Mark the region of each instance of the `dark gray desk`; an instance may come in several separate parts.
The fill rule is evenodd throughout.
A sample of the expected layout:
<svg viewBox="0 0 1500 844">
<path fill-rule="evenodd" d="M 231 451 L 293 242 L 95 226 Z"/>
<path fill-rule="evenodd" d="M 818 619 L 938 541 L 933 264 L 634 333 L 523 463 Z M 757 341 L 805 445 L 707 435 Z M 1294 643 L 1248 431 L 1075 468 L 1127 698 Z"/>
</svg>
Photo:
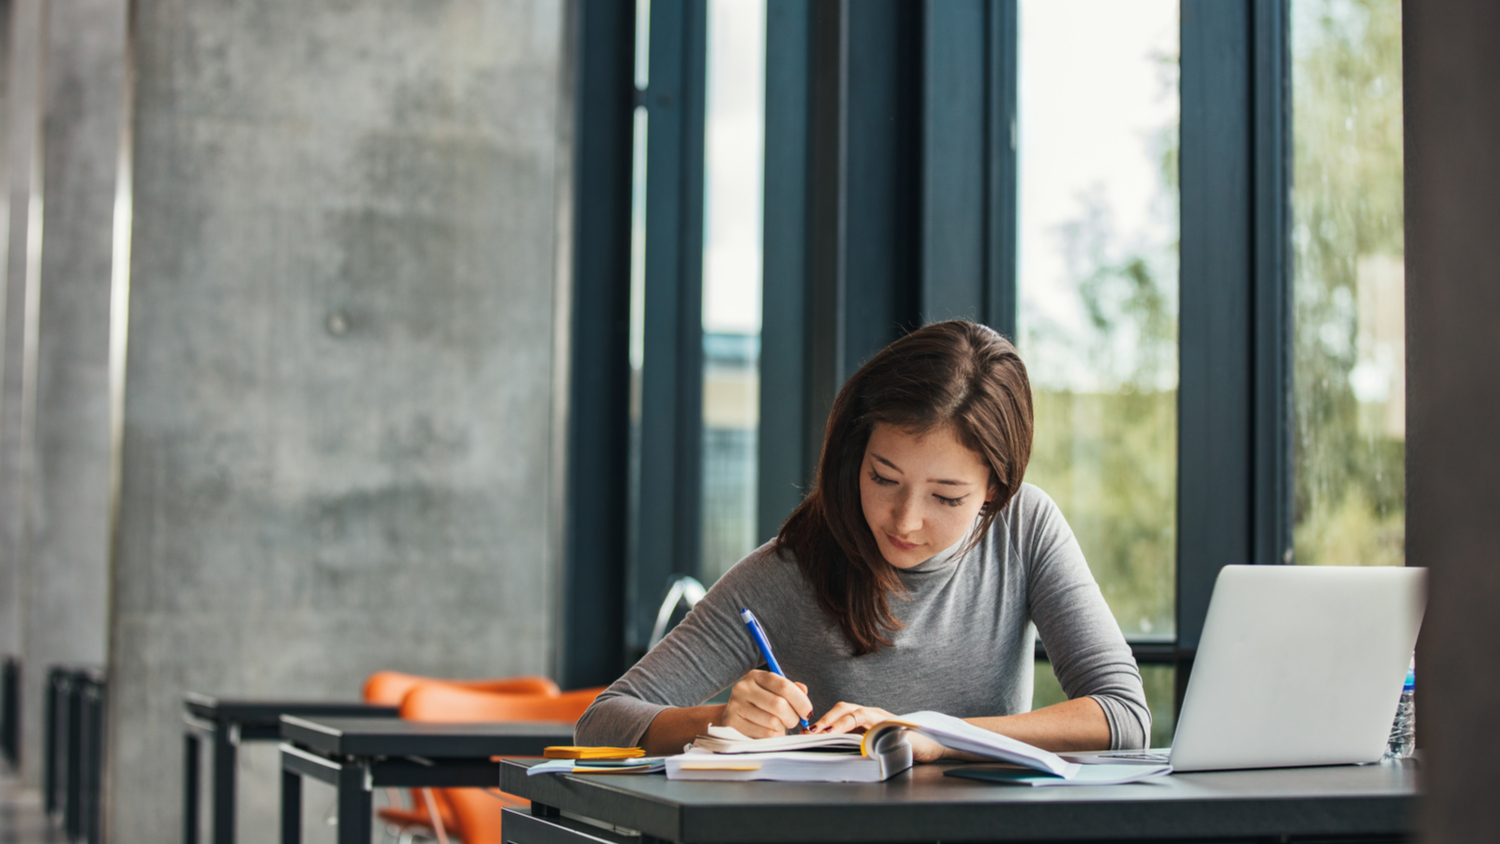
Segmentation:
<svg viewBox="0 0 1500 844">
<path fill-rule="evenodd" d="M 85 839 L 91 844 L 102 840 L 102 792 L 104 757 L 104 709 L 107 679 L 103 669 L 86 666 L 53 665 L 48 672 L 44 710 L 43 793 L 45 811 L 49 816 L 61 808 L 63 828 L 69 840 Z"/>
<path fill-rule="evenodd" d="M 372 705 L 355 701 L 332 702 L 328 701 L 246 699 L 229 699 L 189 692 L 183 698 L 185 730 L 183 844 L 197 844 L 199 827 L 201 739 L 206 738 L 213 748 L 212 772 L 213 844 L 233 844 L 235 837 L 235 808 L 238 745 L 245 741 L 280 740 L 280 718 L 283 714 L 336 717 L 382 717 L 394 719 L 398 714 L 398 707 Z"/>
<path fill-rule="evenodd" d="M 337 790 L 338 841 L 342 844 L 371 844 L 372 790 L 377 787 L 498 787 L 500 764 L 492 759 L 497 756 L 540 756 L 547 746 L 573 744 L 572 722 L 450 724 L 381 719 L 318 719 L 284 716 L 281 720 L 282 745 L 281 840 L 284 844 L 300 844 L 302 779 L 305 775 L 334 785 Z"/>
<path fill-rule="evenodd" d="M 506 810 L 506 840 L 517 844 L 615 842 L 627 839 L 564 816 L 564 812 L 640 832 L 639 844 L 662 842 L 744 844 L 751 842 L 963 842 L 1283 840 L 1322 835 L 1345 840 L 1400 840 L 1409 835 L 1416 796 L 1415 763 L 1183 774 L 1152 783 L 1117 786 L 1038 788 L 986 784 L 941 776 L 944 765 L 923 765 L 881 784 L 838 784 L 670 782 L 663 776 L 525 776 L 529 761 L 511 760 L 502 765 L 501 790 L 532 800 L 531 813 Z"/>
</svg>

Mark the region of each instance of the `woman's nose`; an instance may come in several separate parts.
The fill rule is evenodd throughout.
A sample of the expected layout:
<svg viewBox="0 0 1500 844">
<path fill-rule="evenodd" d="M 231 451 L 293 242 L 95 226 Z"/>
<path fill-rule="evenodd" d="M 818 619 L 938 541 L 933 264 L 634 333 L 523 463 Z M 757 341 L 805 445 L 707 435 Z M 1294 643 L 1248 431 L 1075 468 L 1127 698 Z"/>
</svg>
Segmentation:
<svg viewBox="0 0 1500 844">
<path fill-rule="evenodd" d="M 894 528 L 903 535 L 912 533 L 921 528 L 922 524 L 919 512 L 911 495 L 903 494 L 898 499 L 895 505 L 893 514 Z"/>
</svg>

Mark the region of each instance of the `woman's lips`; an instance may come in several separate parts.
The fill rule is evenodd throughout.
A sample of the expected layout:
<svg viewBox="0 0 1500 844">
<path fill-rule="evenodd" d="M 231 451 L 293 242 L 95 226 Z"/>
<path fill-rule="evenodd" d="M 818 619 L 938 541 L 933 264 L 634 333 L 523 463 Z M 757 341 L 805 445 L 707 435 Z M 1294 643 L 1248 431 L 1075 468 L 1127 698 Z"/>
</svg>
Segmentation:
<svg viewBox="0 0 1500 844">
<path fill-rule="evenodd" d="M 908 551 L 918 547 L 919 543 L 909 542 L 905 542 L 887 533 L 886 535 L 889 542 L 897 549 L 903 551 Z"/>
</svg>

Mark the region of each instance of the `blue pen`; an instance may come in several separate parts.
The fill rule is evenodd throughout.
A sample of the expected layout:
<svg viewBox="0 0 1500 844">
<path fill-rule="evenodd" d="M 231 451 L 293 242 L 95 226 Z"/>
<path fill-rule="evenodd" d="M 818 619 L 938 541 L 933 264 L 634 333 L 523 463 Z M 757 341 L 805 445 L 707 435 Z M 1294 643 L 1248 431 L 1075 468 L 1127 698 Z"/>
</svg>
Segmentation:
<svg viewBox="0 0 1500 844">
<path fill-rule="evenodd" d="M 757 619 L 748 608 L 742 608 L 742 616 L 770 671 L 779 676 L 788 679 L 776 660 L 764 631 Z M 811 730 L 811 726 L 805 718 L 799 718 L 802 728 Z"/>
</svg>

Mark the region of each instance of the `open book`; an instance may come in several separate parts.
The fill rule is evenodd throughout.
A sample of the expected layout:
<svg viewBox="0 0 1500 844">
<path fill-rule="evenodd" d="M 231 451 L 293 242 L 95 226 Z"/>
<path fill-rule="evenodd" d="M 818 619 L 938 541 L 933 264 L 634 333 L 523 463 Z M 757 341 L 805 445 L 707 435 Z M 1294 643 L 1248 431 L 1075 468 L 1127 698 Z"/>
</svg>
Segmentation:
<svg viewBox="0 0 1500 844">
<path fill-rule="evenodd" d="M 910 767 L 912 760 L 906 731 L 916 731 L 949 748 L 1021 766 L 1063 779 L 1074 778 L 1081 766 L 1067 762 L 1052 753 L 937 712 L 922 711 L 879 723 L 860 736 L 856 734 L 787 736 L 753 740 L 731 729 L 710 726 L 708 736 L 699 736 L 684 754 L 666 759 L 668 777 L 672 779 L 824 781 L 880 782 Z"/>
</svg>

